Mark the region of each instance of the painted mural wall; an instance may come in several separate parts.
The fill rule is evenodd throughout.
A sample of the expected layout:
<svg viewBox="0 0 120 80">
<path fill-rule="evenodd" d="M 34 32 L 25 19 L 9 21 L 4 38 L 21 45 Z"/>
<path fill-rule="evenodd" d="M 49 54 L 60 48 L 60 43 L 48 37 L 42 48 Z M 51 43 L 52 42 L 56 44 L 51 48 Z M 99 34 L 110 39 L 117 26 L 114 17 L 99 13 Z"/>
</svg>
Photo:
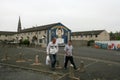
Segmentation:
<svg viewBox="0 0 120 80">
<path fill-rule="evenodd" d="M 120 41 L 95 41 L 95 48 L 100 48 L 112 50 L 120 50 Z"/>
<path fill-rule="evenodd" d="M 56 26 L 52 28 L 51 29 L 49 32 L 50 41 L 54 36 L 57 40 L 57 43 L 60 44 L 66 44 L 68 41 L 70 37 L 70 32 L 71 34 L 70 30 L 63 26 Z M 51 34 L 51 35 L 50 36 L 50 34 Z"/>
</svg>

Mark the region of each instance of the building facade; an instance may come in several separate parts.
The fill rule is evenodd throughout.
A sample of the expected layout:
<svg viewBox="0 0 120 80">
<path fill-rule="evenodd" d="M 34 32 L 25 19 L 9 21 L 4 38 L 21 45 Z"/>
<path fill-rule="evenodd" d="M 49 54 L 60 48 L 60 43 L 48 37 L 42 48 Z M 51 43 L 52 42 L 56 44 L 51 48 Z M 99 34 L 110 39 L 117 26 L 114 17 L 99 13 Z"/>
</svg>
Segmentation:
<svg viewBox="0 0 120 80">
<path fill-rule="evenodd" d="M 16 34 L 16 32 L 12 32 L 4 31 L 0 31 L 0 41 L 12 41 L 13 39 L 14 34 Z"/>
<path fill-rule="evenodd" d="M 108 32 L 105 30 L 94 30 L 92 31 L 86 31 L 76 32 L 72 32 L 71 37 L 72 40 L 83 40 L 90 41 L 88 40 L 102 41 L 109 41 L 110 40 L 110 36 Z"/>
<path fill-rule="evenodd" d="M 100 41 L 109 41 L 110 39 L 109 33 L 105 30 L 98 30 L 88 31 L 76 32 L 72 32 L 71 34 L 71 30 L 65 26 L 61 23 L 56 23 L 45 25 L 33 27 L 32 28 L 22 29 L 20 17 L 19 18 L 17 32 L 10 32 L 4 31 L 0 31 L 0 41 L 14 41 L 15 43 L 19 43 L 21 39 L 22 41 L 27 40 L 32 44 L 39 45 L 41 45 L 42 47 L 46 47 L 49 42 L 50 42 L 53 37 L 55 37 L 56 38 L 59 45 L 63 45 L 67 43 L 70 39 L 74 41 L 76 40 L 80 40 L 84 41 L 83 40 L 87 41 L 91 40 Z"/>
<path fill-rule="evenodd" d="M 2 32 L 1 30 L 0 35 L 0 40 L 3 41 L 14 41 L 15 43 L 19 43 L 21 39 L 22 41 L 26 40 L 29 40 L 31 44 L 40 45 L 43 47 L 46 47 L 49 42 L 50 42 L 53 37 L 54 37 L 56 38 L 59 45 L 63 45 L 66 44 L 71 37 L 70 38 L 71 34 L 71 30 L 69 29 L 61 23 L 56 23 L 40 26 L 38 26 L 30 28 L 24 29 L 20 29 L 22 28 L 21 25 L 20 17 L 19 16 L 18 27 L 17 32 L 8 32 L 4 31 Z"/>
<path fill-rule="evenodd" d="M 71 30 L 67 28 L 67 27 L 60 23 L 53 23 L 55 24 L 51 24 L 40 26 L 35 27 L 21 30 L 20 32 L 16 32 L 18 33 L 14 35 L 14 39 L 19 41 L 21 39 L 25 40 L 26 39 L 27 39 L 31 42 L 29 43 L 34 43 L 38 45 L 40 45 L 44 47 L 47 46 L 47 45 L 51 40 L 54 36 L 56 38 L 59 45 L 66 44 L 70 38 Z"/>
</svg>

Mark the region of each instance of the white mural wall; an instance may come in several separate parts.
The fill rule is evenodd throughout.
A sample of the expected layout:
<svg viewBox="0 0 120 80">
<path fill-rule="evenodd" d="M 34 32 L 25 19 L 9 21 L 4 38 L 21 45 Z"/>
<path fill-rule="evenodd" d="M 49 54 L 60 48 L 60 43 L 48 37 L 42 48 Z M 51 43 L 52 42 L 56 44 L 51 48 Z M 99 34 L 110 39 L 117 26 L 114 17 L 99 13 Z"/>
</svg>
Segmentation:
<svg viewBox="0 0 120 80">
<path fill-rule="evenodd" d="M 108 49 L 115 50 L 120 50 L 120 41 L 95 41 L 95 47 L 98 48 Z"/>
</svg>

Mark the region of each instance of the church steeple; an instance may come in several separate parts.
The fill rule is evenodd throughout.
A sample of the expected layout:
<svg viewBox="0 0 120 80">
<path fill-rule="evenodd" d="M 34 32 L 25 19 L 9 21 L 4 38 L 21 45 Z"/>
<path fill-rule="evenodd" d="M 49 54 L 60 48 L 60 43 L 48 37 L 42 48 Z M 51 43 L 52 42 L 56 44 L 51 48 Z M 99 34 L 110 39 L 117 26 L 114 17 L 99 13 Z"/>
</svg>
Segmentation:
<svg viewBox="0 0 120 80">
<path fill-rule="evenodd" d="M 21 22 L 20 17 L 19 15 L 18 27 L 17 31 L 20 32 L 21 30 Z"/>
</svg>

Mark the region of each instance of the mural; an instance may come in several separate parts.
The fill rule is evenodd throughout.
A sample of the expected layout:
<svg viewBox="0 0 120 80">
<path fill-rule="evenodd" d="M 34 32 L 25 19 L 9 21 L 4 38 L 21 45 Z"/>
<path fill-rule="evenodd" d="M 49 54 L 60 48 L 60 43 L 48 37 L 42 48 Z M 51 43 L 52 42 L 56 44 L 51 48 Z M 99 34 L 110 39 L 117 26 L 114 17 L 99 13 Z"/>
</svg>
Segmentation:
<svg viewBox="0 0 120 80">
<path fill-rule="evenodd" d="M 112 50 L 120 50 L 120 41 L 95 41 L 95 48 L 99 48 Z"/>
<path fill-rule="evenodd" d="M 57 43 L 60 44 L 64 44 L 65 43 L 66 44 L 68 40 L 68 32 L 70 31 L 63 26 L 56 26 L 52 28 L 51 31 L 51 39 L 54 37 L 56 37 Z"/>
</svg>

